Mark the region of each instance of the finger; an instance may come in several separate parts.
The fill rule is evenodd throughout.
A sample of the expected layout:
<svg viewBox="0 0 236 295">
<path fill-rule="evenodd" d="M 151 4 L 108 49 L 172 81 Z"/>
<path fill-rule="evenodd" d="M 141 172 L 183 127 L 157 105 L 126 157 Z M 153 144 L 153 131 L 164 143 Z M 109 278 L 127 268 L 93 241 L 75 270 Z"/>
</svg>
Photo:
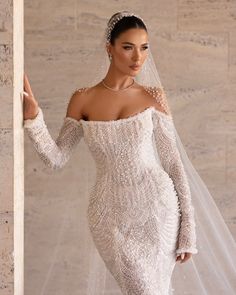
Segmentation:
<svg viewBox="0 0 236 295">
<path fill-rule="evenodd" d="M 27 96 L 28 98 L 29 94 L 27 92 L 23 91 L 23 94 Z"/>
<path fill-rule="evenodd" d="M 28 92 L 31 87 L 30 86 L 29 80 L 26 74 L 24 74 L 24 83 L 25 91 L 27 91 Z"/>
<path fill-rule="evenodd" d="M 188 260 L 191 256 L 191 254 L 189 253 L 185 253 L 184 259 L 180 262 L 182 263 Z"/>
<path fill-rule="evenodd" d="M 27 92 L 23 91 L 20 93 L 21 99 L 21 100 L 23 103 L 26 96 L 28 99 L 29 95 Z"/>
<path fill-rule="evenodd" d="M 181 260 L 180 257 L 177 257 L 176 261 L 180 261 Z"/>
<path fill-rule="evenodd" d="M 188 259 L 191 257 L 191 253 L 187 253 L 186 251 L 185 256 L 185 258 Z"/>
<path fill-rule="evenodd" d="M 24 98 L 26 98 L 23 96 L 27 96 L 28 98 L 28 93 L 24 92 L 26 91 L 21 91 L 23 92 L 20 92 L 20 97 L 22 102 L 24 102 Z"/>
<path fill-rule="evenodd" d="M 182 261 L 182 263 L 184 263 L 189 259 L 185 257 Z"/>
<path fill-rule="evenodd" d="M 33 96 L 33 93 L 29 82 L 28 78 L 26 74 L 24 74 L 24 90 L 31 96 Z"/>
<path fill-rule="evenodd" d="M 177 261 L 181 260 L 181 257 L 179 253 L 176 258 L 176 262 Z"/>
<path fill-rule="evenodd" d="M 181 262 L 182 264 L 185 260 L 185 253 L 181 253 Z"/>
</svg>

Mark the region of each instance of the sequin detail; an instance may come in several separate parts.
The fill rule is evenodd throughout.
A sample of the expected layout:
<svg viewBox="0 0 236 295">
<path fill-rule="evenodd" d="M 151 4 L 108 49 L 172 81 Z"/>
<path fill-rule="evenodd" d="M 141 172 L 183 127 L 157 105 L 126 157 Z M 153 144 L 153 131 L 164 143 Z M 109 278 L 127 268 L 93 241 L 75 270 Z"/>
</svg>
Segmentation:
<svg viewBox="0 0 236 295">
<path fill-rule="evenodd" d="M 55 142 L 51 137 L 43 118 L 42 109 L 34 120 L 25 120 L 25 127 L 41 159 L 52 169 L 58 169 L 64 166 L 75 147 L 83 137 L 96 163 L 96 181 L 92 187 L 89 196 L 89 204 L 87 210 L 87 215 L 89 227 L 94 243 L 107 268 L 116 280 L 121 290 L 123 295 L 168 295 L 171 277 L 176 261 L 176 253 L 183 251 L 197 253 L 194 217 L 189 187 L 185 172 L 178 151 L 173 130 L 173 118 L 163 112 L 157 111 L 154 107 L 150 107 L 144 111 L 128 118 L 110 121 L 78 121 L 69 117 L 65 118 L 59 134 Z M 160 163 L 155 156 L 155 147 L 160 159 Z M 158 99 L 157 93 L 154 89 L 154 96 Z"/>
</svg>

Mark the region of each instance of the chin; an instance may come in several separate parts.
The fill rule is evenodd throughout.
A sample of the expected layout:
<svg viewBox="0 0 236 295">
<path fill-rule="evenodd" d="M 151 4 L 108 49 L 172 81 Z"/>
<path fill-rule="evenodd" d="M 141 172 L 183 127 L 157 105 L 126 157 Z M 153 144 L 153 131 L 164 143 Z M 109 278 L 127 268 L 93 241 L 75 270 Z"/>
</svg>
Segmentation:
<svg viewBox="0 0 236 295">
<path fill-rule="evenodd" d="M 130 76 L 135 77 L 139 74 L 139 71 L 135 72 L 130 73 Z"/>
<path fill-rule="evenodd" d="M 133 77 L 137 76 L 140 72 L 140 69 L 139 71 L 135 71 L 131 70 L 130 72 L 129 70 L 129 75 Z"/>
</svg>

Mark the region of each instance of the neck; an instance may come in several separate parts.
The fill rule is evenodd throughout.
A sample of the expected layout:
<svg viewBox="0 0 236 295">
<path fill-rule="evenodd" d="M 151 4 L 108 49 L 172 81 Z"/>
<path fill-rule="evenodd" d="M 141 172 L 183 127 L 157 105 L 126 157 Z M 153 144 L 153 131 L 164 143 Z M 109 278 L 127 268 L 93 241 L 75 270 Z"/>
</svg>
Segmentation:
<svg viewBox="0 0 236 295">
<path fill-rule="evenodd" d="M 132 76 L 122 73 L 116 69 L 113 68 L 115 67 L 110 66 L 108 71 L 105 77 L 104 78 L 105 83 L 115 90 L 117 90 L 125 88 L 129 86 L 132 82 L 134 78 Z"/>
</svg>

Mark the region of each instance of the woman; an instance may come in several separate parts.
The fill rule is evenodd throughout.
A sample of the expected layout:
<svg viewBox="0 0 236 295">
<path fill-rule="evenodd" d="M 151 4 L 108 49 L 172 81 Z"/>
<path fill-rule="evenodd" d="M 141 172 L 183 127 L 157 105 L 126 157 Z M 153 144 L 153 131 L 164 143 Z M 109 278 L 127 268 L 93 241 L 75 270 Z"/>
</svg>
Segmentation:
<svg viewBox="0 0 236 295">
<path fill-rule="evenodd" d="M 110 66 L 104 78 L 94 86 L 81 88 L 74 92 L 70 99 L 64 121 L 58 137 L 55 141 L 51 138 L 43 118 L 43 113 L 33 94 L 27 76 L 24 77 L 24 125 L 41 159 L 52 169 L 62 168 L 69 159 L 72 152 L 83 136 L 97 164 L 97 177 L 91 193 L 87 212 L 90 231 L 95 245 L 107 268 L 116 280 L 123 294 L 171 294 L 171 276 L 176 262 L 183 263 L 190 259 L 192 255 L 197 253 L 194 211 L 192 204 L 190 187 L 178 148 L 176 136 L 173 127 L 173 119 L 162 87 L 155 87 L 139 84 L 136 79 L 143 68 L 149 53 L 148 35 L 146 25 L 140 17 L 130 12 L 118 12 L 110 18 L 106 32 L 106 50 L 110 60 Z M 155 149 L 159 152 L 156 158 Z"/>
</svg>

